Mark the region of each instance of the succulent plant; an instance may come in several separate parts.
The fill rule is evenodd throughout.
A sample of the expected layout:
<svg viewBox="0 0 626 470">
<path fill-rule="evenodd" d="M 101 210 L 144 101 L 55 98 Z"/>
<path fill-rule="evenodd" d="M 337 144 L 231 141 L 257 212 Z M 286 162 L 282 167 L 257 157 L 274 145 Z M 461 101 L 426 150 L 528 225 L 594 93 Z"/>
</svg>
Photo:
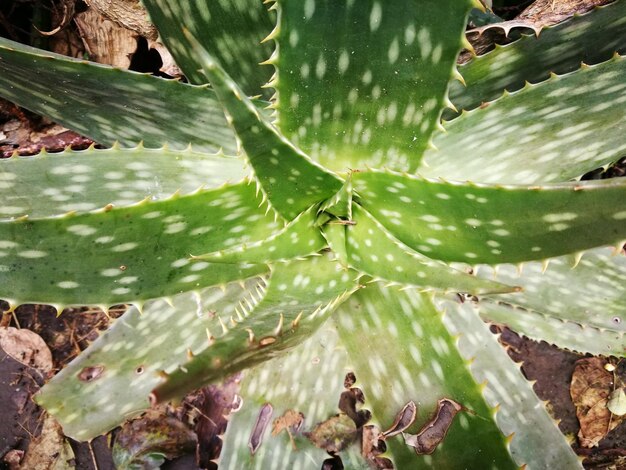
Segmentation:
<svg viewBox="0 0 626 470">
<path fill-rule="evenodd" d="M 143 0 L 148 13 L 190 83 L 159 78 L 63 57 L 0 38 L 0 95 L 111 147 L 0 160 L 0 295 L 14 307 L 25 302 L 50 303 L 60 310 L 69 305 L 132 305 L 122 318 L 46 385 L 36 399 L 62 424 L 66 434 L 82 441 L 95 437 L 151 406 L 244 369 L 243 406 L 230 420 L 220 463 L 224 468 L 318 468 L 327 455 L 315 437 L 347 424 L 342 414 L 332 422 L 342 392 L 358 393 L 343 377 L 355 375 L 373 424 L 397 431 L 341 449 L 345 467 L 447 468 L 574 468 L 581 464 L 529 385 L 481 319 L 507 325 L 525 335 L 576 351 L 623 356 L 625 257 L 620 254 L 626 235 L 626 179 L 581 181 L 582 174 L 617 161 L 626 151 L 626 62 L 622 56 L 626 34 L 626 3 L 622 0 L 498 48 L 457 68 L 457 53 L 468 45 L 464 33 L 471 0 L 277 0 L 265 6 L 260 0 L 207 1 Z M 424 434 L 400 437 L 400 430 L 416 431 L 427 422 L 444 427 L 431 455 L 418 455 Z M 310 437 L 285 424 L 270 436 L 269 422 L 302 415 Z M 430 420 L 437 407 L 450 417 L 447 423 Z M 364 445 L 385 440 L 386 454 Z"/>
</svg>

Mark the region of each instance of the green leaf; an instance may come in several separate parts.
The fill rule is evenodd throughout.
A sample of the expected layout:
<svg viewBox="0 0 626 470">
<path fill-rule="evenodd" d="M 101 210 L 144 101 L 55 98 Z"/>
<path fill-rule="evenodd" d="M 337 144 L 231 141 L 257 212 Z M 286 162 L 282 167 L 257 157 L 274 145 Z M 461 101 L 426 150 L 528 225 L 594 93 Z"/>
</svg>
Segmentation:
<svg viewBox="0 0 626 470">
<path fill-rule="evenodd" d="M 486 403 L 479 386 L 471 376 L 463 358 L 456 349 L 455 339 L 444 327 L 441 314 L 434 308 L 429 296 L 408 290 L 403 291 L 371 285 L 357 293 L 336 313 L 340 336 L 348 351 L 354 371 L 365 394 L 367 407 L 371 409 L 375 420 L 384 428 L 389 426 L 400 409 L 411 399 L 419 406 L 419 415 L 413 430 L 424 424 L 436 408 L 436 401 L 442 398 L 450 398 L 474 412 L 460 414 L 455 420 L 446 437 L 432 456 L 416 456 L 413 449 L 405 445 L 400 437 L 387 442 L 396 468 L 437 468 L 454 469 L 477 468 L 516 468 L 509 454 L 505 438 L 494 422 L 494 410 Z"/>
<path fill-rule="evenodd" d="M 611 248 L 599 248 L 584 254 L 581 259 L 576 256 L 569 256 L 553 259 L 547 265 L 540 263 L 527 263 L 520 269 L 507 265 L 498 265 L 495 270 L 489 267 L 479 266 L 476 271 L 479 276 L 508 283 L 512 282 L 523 287 L 523 291 L 516 294 L 482 298 L 478 305 L 481 315 L 487 320 L 506 325 L 531 338 L 546 341 L 568 349 L 586 353 L 625 356 L 626 340 L 624 336 L 626 329 L 626 297 L 622 280 L 626 277 L 626 258 L 623 254 L 613 255 Z"/>
<path fill-rule="evenodd" d="M 334 320 L 288 357 L 273 361 L 254 371 L 243 381 L 244 406 L 229 422 L 221 463 L 226 469 L 245 468 L 270 468 L 273 462 L 284 462 L 280 468 L 320 469 L 324 454 L 310 445 L 302 436 L 295 436 L 296 451 L 292 450 L 287 435 L 266 436 L 253 459 L 246 445 L 257 413 L 263 403 L 272 403 L 275 419 L 288 409 L 302 412 L 305 417 L 304 431 L 335 414 L 346 372 L 354 372 L 357 380 L 355 385 L 363 390 L 365 399 L 363 408 L 372 411 L 372 422 L 384 430 L 391 426 L 396 415 L 409 400 L 418 403 L 418 421 L 409 431 L 418 430 L 435 410 L 437 401 L 445 397 L 455 399 L 476 414 L 462 413 L 456 418 L 447 436 L 432 456 L 419 456 L 397 436 L 387 440 L 387 457 L 391 458 L 396 468 L 443 468 L 447 469 L 484 468 L 516 468 L 508 453 L 506 438 L 496 427 L 493 417 L 494 411 L 482 397 L 481 388 L 471 377 L 463 359 L 455 349 L 455 340 L 444 328 L 441 315 L 435 310 L 429 298 L 412 291 L 401 292 L 370 283 L 340 307 Z M 339 454 L 347 468 L 370 468 L 359 455 L 360 449 L 353 447 Z"/>
<path fill-rule="evenodd" d="M 265 264 L 278 261 L 283 261 L 315 254 L 325 248 L 327 244 L 325 239 L 316 227 L 317 216 L 317 209 L 313 207 L 307 211 L 299 215 L 282 230 L 267 238 L 251 244 L 245 244 L 217 252 L 194 256 L 194 259 L 218 263 L 260 263 Z"/>
<path fill-rule="evenodd" d="M 320 212 L 325 212 L 336 217 L 348 220 L 352 219 L 352 205 L 354 196 L 351 178 L 351 174 L 348 174 L 342 188 L 337 193 L 327 200 L 322 203 L 320 207 Z"/>
<path fill-rule="evenodd" d="M 439 299 L 436 303 L 438 309 L 445 312 L 443 316 L 444 323 L 449 332 L 459 336 L 458 349 L 464 358 L 471 358 L 470 370 L 474 378 L 484 383 L 484 396 L 488 403 L 498 404 L 497 421 L 500 428 L 507 435 L 514 433 L 510 446 L 511 455 L 519 463 L 525 463 L 530 468 L 558 470 L 582 469 L 577 456 L 563 436 L 556 423 L 534 393 L 532 386 L 508 356 L 489 329 L 479 318 L 476 311 L 469 302 L 462 304 L 450 301 L 443 301 Z"/>
<path fill-rule="evenodd" d="M 247 277 L 265 271 L 265 266 L 235 265 L 190 262 L 191 253 L 214 251 L 264 239 L 279 231 L 282 225 L 261 209 L 252 185 L 240 184 L 154 202 L 145 201 L 132 207 L 107 209 L 76 215 L 70 213 L 64 216 L 41 219 L 0 220 L 0 297 L 19 303 L 90 304 L 111 304 L 142 301 Z"/>
<path fill-rule="evenodd" d="M 157 148 L 167 144 L 176 149 L 184 149 L 191 143 L 196 151 L 215 152 L 221 148 L 228 153 L 234 153 L 236 149 L 234 136 L 225 119 L 224 114 L 213 91 L 203 87 L 191 86 L 175 80 L 168 80 L 74 59 L 33 48 L 0 37 L 0 95 L 18 104 L 106 145 L 111 145 L 116 141 L 125 146 L 133 146 L 142 142 L 146 147 Z"/>
<path fill-rule="evenodd" d="M 258 67 L 259 63 L 269 58 L 271 53 L 271 44 L 261 43 L 275 25 L 274 21 L 263 2 L 259 0 L 232 0 L 226 1 L 192 2 L 184 0 L 142 0 L 152 21 L 156 25 L 165 44 L 186 76 L 192 83 L 201 84 L 206 83 L 206 78 L 200 71 L 203 65 L 183 32 L 183 28 L 189 30 L 211 53 L 243 88 L 248 96 L 261 94 L 263 85 L 267 83 L 272 73 L 271 67 Z"/>
<path fill-rule="evenodd" d="M 429 258 L 420 253 L 416 252 L 399 241 L 383 227 L 365 210 L 356 204 L 353 208 L 355 225 L 346 226 L 346 247 L 348 264 L 354 269 L 379 279 L 410 286 L 417 286 L 427 290 L 432 289 L 446 291 L 481 293 L 498 293 L 515 291 L 515 287 L 479 278 L 451 268 L 446 264 Z"/>
<path fill-rule="evenodd" d="M 386 2 L 379 0 L 365 0 L 344 2 L 307 0 L 278 0 L 279 20 L 276 32 L 277 54 L 271 61 L 277 68 L 277 75 L 272 84 L 277 90 L 277 123 L 284 134 L 316 160 L 336 171 L 382 165 L 399 170 L 415 170 L 446 102 L 447 83 L 452 75 L 456 58 L 462 44 L 465 21 L 471 6 L 471 1 L 403 2 Z"/>
<path fill-rule="evenodd" d="M 228 121 L 233 125 L 260 184 L 272 206 L 286 218 L 290 220 L 319 202 L 330 197 L 342 188 L 342 179 L 310 160 L 308 156 L 291 144 L 256 108 L 224 70 L 202 46 L 190 36 L 189 40 L 192 44 L 197 55 L 203 59 L 203 71 L 210 81 L 226 111 Z"/>
<path fill-rule="evenodd" d="M 425 176 L 435 176 L 450 179 L 497 183 L 531 184 L 569 180 L 616 160 L 624 154 L 626 147 L 623 137 L 626 130 L 626 85 L 624 81 L 626 62 L 623 57 L 615 56 L 612 60 L 560 77 L 554 76 L 548 81 L 535 85 L 529 85 L 514 94 L 506 95 L 482 109 L 476 109 L 446 124 L 446 133 L 435 136 L 433 141 L 438 150 L 428 151 L 419 172 Z"/>
<path fill-rule="evenodd" d="M 607 244 L 615 244 L 626 237 L 626 179 L 618 178 L 594 182 L 577 182 L 528 187 L 476 185 L 469 183 L 451 183 L 376 171 L 353 174 L 353 183 L 356 191 L 363 196 L 362 204 L 391 234 L 410 247 L 432 258 L 448 261 L 495 264 L 548 258 Z"/>
<path fill-rule="evenodd" d="M 326 255 L 286 264 L 274 265 L 266 294 L 246 317 L 234 323 L 229 331 L 217 339 L 209 349 L 197 355 L 170 375 L 165 381 L 154 389 L 153 395 L 156 402 L 164 402 L 201 385 L 257 364 L 288 350 L 299 344 L 319 328 L 331 312 L 357 288 L 355 279 L 356 273 L 343 270 Z"/>
<path fill-rule="evenodd" d="M 36 397 L 37 403 L 45 407 L 62 425 L 65 434 L 79 440 L 89 440 L 111 429 L 127 418 L 137 415 L 149 407 L 149 393 L 160 381 L 160 371 L 170 371 L 188 361 L 188 352 L 197 353 L 210 347 L 206 328 L 212 334 L 222 330 L 220 323 L 241 314 L 239 303 L 255 303 L 265 290 L 265 278 L 252 278 L 243 283 L 228 284 L 223 290 L 215 287 L 178 295 L 169 302 L 162 299 L 147 302 L 142 315 L 133 307 L 120 318 L 81 355 L 55 376 Z"/>
<path fill-rule="evenodd" d="M 463 77 L 465 85 L 455 81 L 450 84 L 450 98 L 457 108 L 467 110 L 475 108 L 483 102 L 491 101 L 499 97 L 505 89 L 512 92 L 522 88 L 526 82 L 536 83 L 547 79 L 551 73 L 562 74 L 578 70 L 580 63 L 595 64 L 608 60 L 615 52 L 626 53 L 626 3 L 622 0 L 595 9 L 583 15 L 577 15 L 557 25 L 542 28 L 538 38 L 533 35 L 525 36 L 514 42 L 503 46 L 496 45 L 495 51 L 477 57 L 458 68 Z"/>
<path fill-rule="evenodd" d="M 314 426 L 339 412 L 337 405 L 340 395 L 344 391 L 343 384 L 349 363 L 346 349 L 342 346 L 334 322 L 328 321 L 313 335 L 288 354 L 273 359 L 246 372 L 241 384 L 242 408 L 231 415 L 223 440 L 223 447 L 219 461 L 220 468 L 231 470 L 265 469 L 274 467 L 307 470 L 319 470 L 328 454 L 315 446 L 300 433 L 294 434 L 295 452 L 286 431 L 272 437 L 270 425 L 263 435 L 261 445 L 252 457 L 248 443 L 261 406 L 269 402 L 273 408 L 272 421 L 290 409 L 304 413 L 303 431 L 311 430 Z M 370 468 L 362 459 L 358 460 L 358 451 L 352 446 L 340 454 L 344 465 L 351 469 L 361 468 L 365 470 Z M 352 459 L 347 463 L 346 452 Z"/>
<path fill-rule="evenodd" d="M 129 206 L 148 198 L 154 201 L 170 197 L 175 193 L 189 194 L 200 189 L 220 188 L 225 182 L 239 182 L 248 176 L 250 170 L 244 169 L 244 159 L 197 153 L 189 150 L 147 149 L 140 147 L 133 149 L 114 148 L 102 150 L 68 151 L 49 154 L 45 151 L 33 157 L 15 157 L 0 160 L 0 194 L 3 204 L 0 208 L 0 217 L 15 218 L 26 215 L 31 219 L 63 214 L 70 211 L 85 212 L 100 209 L 109 204 L 115 207 Z"/>
</svg>

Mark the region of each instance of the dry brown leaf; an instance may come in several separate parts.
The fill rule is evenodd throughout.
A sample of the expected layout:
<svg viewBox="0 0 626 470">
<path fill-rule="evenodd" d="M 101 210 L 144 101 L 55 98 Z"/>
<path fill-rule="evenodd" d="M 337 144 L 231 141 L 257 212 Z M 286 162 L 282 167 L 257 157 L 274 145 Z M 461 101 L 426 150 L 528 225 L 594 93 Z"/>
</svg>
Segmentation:
<svg viewBox="0 0 626 470">
<path fill-rule="evenodd" d="M 187 425 L 165 411 L 165 407 L 149 410 L 141 416 L 126 423 L 122 427 L 116 434 L 112 450 L 112 457 L 115 468 L 124 469 L 139 468 L 143 470 L 159 469 L 166 459 L 170 460 L 194 451 L 197 447 L 197 436 Z"/>
<path fill-rule="evenodd" d="M 570 394 L 576 408 L 576 414 L 580 423 L 579 440 L 582 447 L 595 447 L 608 432 L 616 427 L 624 418 L 613 415 L 607 407 L 609 396 L 613 390 L 613 375 L 605 369 L 607 360 L 597 357 L 579 359 L 576 364 L 570 387 Z"/>
<path fill-rule="evenodd" d="M 19 468 L 25 470 L 35 469 L 42 470 L 67 470 L 76 468 L 72 463 L 74 456 L 71 446 L 66 440 L 61 427 L 49 414 L 44 421 L 41 433 L 38 437 L 32 439 L 25 454 L 23 459 L 20 464 Z"/>
<path fill-rule="evenodd" d="M 595 7 L 610 3 L 615 0 L 537 0 L 529 6 L 515 18 L 519 21 L 526 21 L 534 23 L 538 27 L 542 27 L 554 24 L 565 20 L 575 14 L 585 13 Z"/>
<path fill-rule="evenodd" d="M 87 4 L 99 12 L 99 13 L 120 26 L 126 29 L 145 37 L 150 40 L 155 40 L 159 34 L 156 28 L 149 20 L 148 15 L 139 0 L 85 0 Z"/>
<path fill-rule="evenodd" d="M 74 19 L 79 31 L 82 41 L 91 61 L 106 64 L 125 69 L 130 65 L 130 58 L 137 48 L 137 33 L 123 27 L 108 19 L 95 9 L 89 7 L 87 10 L 76 15 Z"/>
<path fill-rule="evenodd" d="M 443 398 L 438 401 L 438 407 L 436 412 L 429 422 L 425 424 L 417 435 L 412 435 L 408 434 L 404 435 L 406 444 L 414 448 L 417 455 L 432 454 L 445 437 L 449 429 L 456 414 L 463 409 L 462 405 L 448 398 Z"/>
<path fill-rule="evenodd" d="M 396 416 L 394 422 L 389 429 L 383 432 L 383 438 L 388 438 L 397 435 L 404 431 L 412 425 L 416 418 L 417 414 L 417 408 L 416 404 L 412 401 L 408 402 Z"/>
<path fill-rule="evenodd" d="M 10 356 L 21 363 L 38 370 L 45 376 L 50 373 L 53 367 L 52 355 L 48 347 L 42 338 L 38 335 L 30 330 L 9 327 L 5 328 L 0 328 L 0 347 Z"/>
</svg>

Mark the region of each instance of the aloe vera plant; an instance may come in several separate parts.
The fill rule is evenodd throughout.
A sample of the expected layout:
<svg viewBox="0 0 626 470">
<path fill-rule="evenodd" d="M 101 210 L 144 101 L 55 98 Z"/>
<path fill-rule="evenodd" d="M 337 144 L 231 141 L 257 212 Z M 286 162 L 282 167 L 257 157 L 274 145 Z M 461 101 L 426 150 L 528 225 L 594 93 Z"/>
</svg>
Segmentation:
<svg viewBox="0 0 626 470">
<path fill-rule="evenodd" d="M 153 22 L 190 83 L 171 81 L 67 58 L 0 39 L 0 95 L 111 147 L 0 160 L 0 295 L 14 307 L 27 301 L 57 306 L 130 304 L 129 310 L 86 351 L 46 385 L 37 399 L 74 439 L 89 440 L 151 406 L 248 368 L 242 385 L 243 407 L 230 419 L 220 463 L 225 468 L 318 468 L 327 455 L 300 432 L 270 434 L 269 421 L 300 412 L 309 431 L 335 414 L 347 372 L 354 372 L 373 423 L 386 430 L 408 402 L 417 404 L 417 418 L 407 432 L 418 432 L 444 398 L 462 407 L 431 455 L 420 455 L 398 435 L 386 439 L 386 454 L 347 445 L 340 455 L 348 469 L 393 463 L 397 468 L 573 468 L 581 464 L 525 380 L 480 318 L 507 325 L 524 334 L 576 351 L 623 356 L 625 258 L 620 252 L 626 238 L 626 180 L 580 181 L 582 174 L 618 160 L 626 150 L 626 63 L 622 56 L 626 34 L 626 4 L 623 0 L 547 29 L 455 67 L 472 1 L 305 0 L 190 2 L 179 0 L 143 0 Z M 456 105 L 461 115 L 442 125 L 441 112 Z"/>
</svg>

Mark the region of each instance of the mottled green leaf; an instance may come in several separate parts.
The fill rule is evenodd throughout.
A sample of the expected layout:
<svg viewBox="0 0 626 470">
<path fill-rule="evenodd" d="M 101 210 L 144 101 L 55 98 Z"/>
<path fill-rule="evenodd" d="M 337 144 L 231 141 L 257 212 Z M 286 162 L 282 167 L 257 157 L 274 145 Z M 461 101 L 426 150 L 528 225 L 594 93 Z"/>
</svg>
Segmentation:
<svg viewBox="0 0 626 470">
<path fill-rule="evenodd" d="M 112 304 L 145 300 L 248 277 L 266 270 L 262 265 L 213 264 L 206 262 L 191 262 L 191 254 L 222 249 L 267 238 L 282 228 L 282 223 L 274 222 L 274 217 L 259 206 L 253 185 L 239 184 L 153 202 L 145 201 L 135 206 L 41 219 L 0 220 L 0 297 L 18 302 L 77 304 Z"/>
<path fill-rule="evenodd" d="M 198 56 L 202 57 L 203 71 L 209 79 L 227 113 L 227 119 L 233 125 L 260 184 L 272 206 L 288 219 L 293 219 L 303 211 L 331 196 L 341 189 L 343 181 L 335 175 L 314 162 L 285 138 L 256 108 L 224 70 L 198 42 L 189 37 Z"/>
<path fill-rule="evenodd" d="M 528 86 L 514 94 L 506 95 L 482 109 L 475 109 L 446 124 L 446 132 L 433 137 L 433 141 L 437 149 L 428 152 L 419 171 L 422 175 L 480 182 L 526 184 L 564 181 L 576 178 L 587 172 L 616 160 L 624 154 L 626 147 L 623 137 L 626 133 L 626 59 L 616 55 L 612 60 L 560 77 L 555 76 L 543 83 Z"/>
<path fill-rule="evenodd" d="M 245 244 L 217 252 L 194 256 L 194 259 L 218 263 L 260 263 L 264 264 L 279 261 L 283 261 L 314 254 L 325 248 L 327 244 L 325 239 L 315 226 L 317 209 L 313 207 L 297 217 L 282 230 L 263 240 L 250 244 Z"/>
<path fill-rule="evenodd" d="M 446 88 L 462 43 L 462 35 L 471 1 L 392 2 L 377 0 L 366 0 L 341 2 L 325 0 L 278 0 L 279 26 L 276 33 L 277 55 L 273 59 L 278 71 L 273 85 L 277 91 L 278 126 L 285 134 L 316 160 L 336 171 L 383 165 L 399 170 L 415 169 L 435 127 L 446 99 Z"/>
<path fill-rule="evenodd" d="M 47 409 L 62 425 L 65 434 L 79 440 L 91 439 L 113 428 L 125 419 L 136 415 L 149 407 L 149 393 L 160 381 L 160 371 L 170 371 L 189 360 L 189 352 L 198 353 L 209 348 L 208 328 L 210 334 L 216 334 L 222 330 L 221 321 L 228 322 L 230 317 L 237 317 L 241 309 L 239 305 L 257 302 L 264 292 L 266 279 L 253 277 L 244 284 L 236 283 L 228 284 L 223 290 L 215 287 L 178 295 L 169 302 L 161 299 L 147 303 L 142 314 L 132 307 L 121 317 L 82 354 L 53 378 L 36 397 L 36 401 Z"/>
<path fill-rule="evenodd" d="M 275 25 L 273 18 L 262 0 L 220 0 L 208 1 L 166 0 L 142 0 L 150 15 L 151 20 L 157 27 L 163 41 L 188 79 L 193 83 L 200 84 L 206 83 L 206 78 L 200 71 L 202 64 L 183 32 L 183 28 L 188 30 L 211 52 L 234 79 L 239 83 L 248 95 L 257 95 L 262 93 L 262 86 L 268 82 L 272 73 L 272 67 L 260 67 L 259 63 L 269 58 L 272 51 L 271 43 L 261 43 Z"/>
<path fill-rule="evenodd" d="M 444 323 L 450 333 L 460 336 L 456 346 L 464 358 L 471 358 L 470 370 L 475 379 L 484 383 L 484 396 L 487 402 L 498 407 L 496 417 L 499 428 L 507 435 L 513 434 L 510 449 L 513 458 L 520 464 L 525 463 L 529 469 L 566 470 L 583 468 L 577 456 L 564 438 L 555 421 L 548 413 L 535 394 L 531 385 L 508 356 L 489 329 L 479 318 L 476 311 L 470 303 L 461 304 L 457 301 L 442 301 L 438 300 L 436 304 L 439 309 L 445 312 L 443 316 Z"/>
<path fill-rule="evenodd" d="M 433 258 L 449 261 L 495 264 L 548 258 L 607 244 L 613 244 L 626 238 L 626 180 L 618 178 L 600 181 L 566 183 L 527 187 L 523 186 L 496 186 L 443 182 L 385 172 L 370 172 L 353 174 L 354 188 L 363 196 L 362 204 L 388 231 L 408 246 Z"/>
<path fill-rule="evenodd" d="M 183 366 L 175 371 L 153 390 L 153 397 L 158 402 L 167 401 L 201 385 L 257 364 L 288 350 L 299 344 L 319 328 L 331 312 L 357 288 L 356 273 L 345 271 L 327 255 L 285 264 L 274 265 L 266 294 L 247 316 L 235 322 L 230 330 L 216 340 L 210 348 L 192 358 Z"/>
<path fill-rule="evenodd" d="M 507 285 L 478 278 L 460 270 L 452 269 L 446 264 L 416 252 L 396 239 L 365 210 L 356 204 L 353 208 L 355 225 L 346 226 L 346 243 L 347 259 L 350 266 L 357 270 L 379 279 L 394 282 L 400 284 L 420 287 L 425 290 L 433 290 L 477 293 L 493 293 L 510 292 L 517 289 L 512 285 Z"/>
<path fill-rule="evenodd" d="M 416 456 L 412 448 L 405 445 L 400 436 L 386 442 L 396 468 L 439 468 L 452 469 L 479 468 L 516 468 L 509 454 L 505 437 L 496 426 L 493 416 L 495 411 L 486 403 L 479 386 L 472 377 L 463 358 L 456 349 L 456 342 L 443 325 L 442 316 L 434 307 L 429 297 L 411 290 L 401 291 L 372 284 L 357 293 L 338 310 L 336 319 L 341 338 L 347 348 L 354 371 L 365 394 L 367 407 L 372 410 L 375 421 L 385 428 L 392 423 L 398 411 L 411 399 L 418 405 L 418 418 L 408 432 L 416 432 L 435 410 L 437 401 L 442 398 L 451 398 L 472 411 L 462 413 L 456 418 L 445 439 L 431 456 Z"/>
<path fill-rule="evenodd" d="M 4 202 L 0 209 L 0 217 L 4 218 L 25 216 L 37 218 L 63 214 L 70 211 L 85 212 L 104 208 L 108 204 L 117 207 L 127 206 L 149 198 L 153 201 L 164 199 L 175 194 L 189 194 L 200 189 L 218 188 L 227 182 L 236 183 L 247 177 L 249 172 L 243 159 L 223 156 L 165 149 L 147 149 L 139 147 L 134 149 L 124 149 L 120 148 L 52 153 L 43 152 L 33 157 L 15 157 L 0 160 L 0 199 Z M 41 187 L 43 180 L 46 186 Z"/>
<path fill-rule="evenodd" d="M 626 330 L 624 280 L 626 273 L 626 258 L 623 254 L 613 255 L 614 248 L 599 248 L 584 254 L 577 264 L 577 256 L 569 256 L 553 259 L 546 265 L 538 262 L 524 264 L 521 270 L 509 265 L 498 265 L 495 276 L 493 268 L 480 266 L 477 270 L 478 275 L 508 283 L 515 283 L 523 287 L 523 293 L 482 298 L 479 304 L 480 313 L 487 320 L 506 325 L 525 335 L 538 340 L 544 340 L 564 348 L 585 353 L 622 356 L 626 354 L 626 340 L 623 335 Z"/>
<path fill-rule="evenodd" d="M 214 93 L 206 87 L 191 86 L 175 80 L 166 80 L 152 76 L 113 68 L 107 66 L 74 59 L 33 48 L 0 37 L 0 95 L 26 108 L 43 115 L 104 145 L 110 145 L 117 141 L 126 146 L 133 146 L 143 142 L 146 147 L 157 148 L 167 144 L 173 148 L 184 149 L 191 143 L 196 151 L 215 152 L 221 148 L 228 153 L 236 152 L 235 138 L 225 119 L 224 114 Z"/>
<path fill-rule="evenodd" d="M 505 89 L 511 92 L 522 88 L 526 82 L 535 83 L 548 79 L 550 73 L 564 74 L 579 69 L 580 63 L 595 64 L 608 60 L 615 52 L 626 53 L 626 2 L 620 0 L 605 6 L 597 8 L 583 15 L 577 15 L 557 25 L 542 28 L 538 38 L 533 35 L 523 36 L 515 42 L 502 46 L 496 46 L 495 50 L 476 58 L 458 68 L 466 85 L 456 81 L 450 84 L 450 98 L 458 109 L 472 109 L 484 102 L 492 101 L 500 96 Z"/>
<path fill-rule="evenodd" d="M 241 384 L 242 408 L 231 416 L 223 441 L 224 445 L 220 459 L 219 467 L 228 470 L 241 470 L 256 469 L 260 470 L 289 468 L 305 470 L 319 470 L 328 454 L 315 446 L 300 433 L 294 435 L 295 452 L 286 432 L 272 437 L 270 425 L 263 436 L 261 444 L 252 459 L 248 445 L 253 426 L 261 408 L 266 402 L 273 406 L 272 421 L 290 409 L 303 413 L 304 421 L 301 431 L 309 431 L 316 425 L 339 412 L 337 406 L 349 364 L 346 349 L 341 345 L 335 324 L 328 322 L 313 335 L 288 354 L 274 359 L 247 371 Z M 346 468 L 367 470 L 369 466 L 359 456 L 359 451 L 354 445 L 340 454 Z M 351 458 L 346 458 L 347 453 Z"/>
</svg>

